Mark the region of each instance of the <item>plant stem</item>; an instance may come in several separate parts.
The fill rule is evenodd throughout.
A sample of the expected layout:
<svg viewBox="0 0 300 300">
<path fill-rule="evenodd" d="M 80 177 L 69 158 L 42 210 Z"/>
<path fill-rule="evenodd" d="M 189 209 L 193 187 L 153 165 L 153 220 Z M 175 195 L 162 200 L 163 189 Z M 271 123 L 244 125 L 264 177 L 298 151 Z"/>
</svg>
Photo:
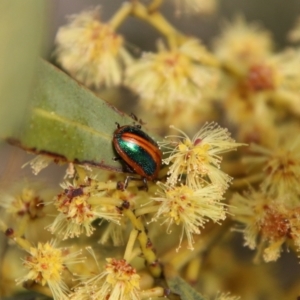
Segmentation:
<svg viewBox="0 0 300 300">
<path fill-rule="evenodd" d="M 243 187 L 248 187 L 249 185 L 257 183 L 261 181 L 262 180 L 264 175 L 261 173 L 257 173 L 259 174 L 255 174 L 244 177 L 243 178 L 235 179 L 234 180 L 232 184 L 232 188 L 236 189 L 245 188 Z"/>
<path fill-rule="evenodd" d="M 201 268 L 202 258 L 200 257 L 195 257 L 188 263 L 186 273 L 186 278 L 189 283 L 193 283 L 198 281 L 197 280 L 199 277 L 199 273 Z"/>
<path fill-rule="evenodd" d="M 51 298 L 53 297 L 53 295 L 49 287 L 47 286 L 42 286 L 39 284 L 35 283 L 35 282 L 30 280 L 23 283 L 23 287 L 28 290 L 33 291 Z"/>
<path fill-rule="evenodd" d="M 130 14 L 131 13 L 133 4 L 125 2 L 120 8 L 112 17 L 108 22 L 111 27 L 115 30 L 121 25 Z"/>
<path fill-rule="evenodd" d="M 153 288 L 148 290 L 144 290 L 140 292 L 140 295 L 141 299 L 150 299 L 158 297 L 164 297 L 164 289 L 161 287 L 155 287 Z"/>
<path fill-rule="evenodd" d="M 115 199 L 111 197 L 105 197 L 94 195 L 90 197 L 88 201 L 89 201 L 89 204 L 95 205 L 99 205 L 99 204 L 103 205 L 116 206 L 121 206 L 123 201 L 119 199 Z"/>
<path fill-rule="evenodd" d="M 148 214 L 157 212 L 159 207 L 158 205 L 154 205 L 150 206 L 147 206 L 136 209 L 135 213 L 137 217 L 139 216 Z"/>
<path fill-rule="evenodd" d="M 141 249 L 148 266 L 149 269 L 151 273 L 154 277 L 160 277 L 162 271 L 161 267 L 159 263 L 151 242 L 147 234 L 147 231 L 145 227 L 141 221 L 141 218 L 136 216 L 131 210 L 123 205 L 123 212 L 126 217 L 130 220 L 134 228 L 138 231 L 138 235 L 137 238 L 140 244 Z"/>
<path fill-rule="evenodd" d="M 138 235 L 138 231 L 135 229 L 133 229 L 130 234 L 126 247 L 125 252 L 123 257 L 129 264 L 130 262 L 130 258 L 131 258 L 134 245 L 135 242 Z"/>
<path fill-rule="evenodd" d="M 148 5 L 147 9 L 149 13 L 152 13 L 158 10 L 161 6 L 163 2 L 163 0 L 152 0 L 152 2 Z"/>
<path fill-rule="evenodd" d="M 168 262 L 172 266 L 174 270 L 178 271 L 182 269 L 188 262 L 197 257 L 205 255 L 210 251 L 215 244 L 219 242 L 224 234 L 228 232 L 228 226 L 232 223 L 228 222 L 222 226 L 219 226 L 210 230 L 206 232 L 205 236 L 199 236 L 194 245 L 194 250 L 192 251 L 188 249 L 185 245 L 182 245 L 182 248 L 180 252 L 174 252 L 173 248 L 170 252 L 164 254 L 162 258 L 162 262 Z"/>
<path fill-rule="evenodd" d="M 185 40 L 184 36 L 167 21 L 162 14 L 161 14 L 157 11 L 150 13 L 149 12 L 147 8 L 140 3 L 136 2 L 131 4 L 133 5 L 132 15 L 147 22 L 155 28 L 162 34 L 167 38 L 170 48 L 172 49 L 176 48 L 179 44 Z"/>
</svg>

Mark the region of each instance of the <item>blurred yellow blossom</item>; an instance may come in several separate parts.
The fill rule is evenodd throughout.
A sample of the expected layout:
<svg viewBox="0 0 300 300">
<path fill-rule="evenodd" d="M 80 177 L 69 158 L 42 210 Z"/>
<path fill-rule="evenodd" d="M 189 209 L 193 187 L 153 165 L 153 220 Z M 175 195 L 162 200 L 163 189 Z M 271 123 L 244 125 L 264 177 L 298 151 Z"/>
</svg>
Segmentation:
<svg viewBox="0 0 300 300">
<path fill-rule="evenodd" d="M 42 238 L 38 236 L 38 232 L 37 228 L 45 226 L 51 219 L 48 215 L 53 212 L 53 206 L 46 204 L 49 204 L 54 196 L 55 196 L 56 190 L 52 189 L 41 182 L 35 181 L 27 181 L 20 181 L 10 186 L 6 186 L 6 190 L 1 189 L 0 192 L 0 211 L 0 219 L 5 220 L 6 224 L 14 229 L 14 230 L 18 235 L 33 239 L 37 238 L 40 242 Z M 47 238 L 47 235 L 43 236 Z"/>
<path fill-rule="evenodd" d="M 122 78 L 122 72 L 125 62 L 130 60 L 130 56 L 123 46 L 124 42 L 122 37 L 115 32 L 113 27 L 108 23 L 101 23 L 99 15 L 99 6 L 97 8 L 85 11 L 69 17 L 69 23 L 59 29 L 55 41 L 56 45 L 55 54 L 58 63 L 74 78 L 88 86 L 95 87 L 120 85 Z"/>
<path fill-rule="evenodd" d="M 250 148 L 250 154 L 242 159 L 249 168 L 260 167 L 261 177 L 262 180 L 261 187 L 263 191 L 273 197 L 282 197 L 282 201 L 293 203 L 297 203 L 300 192 L 299 182 L 300 178 L 300 141 L 297 134 L 294 139 L 291 134 L 274 142 L 273 146 L 269 148 L 254 144 L 252 144 Z"/>
<path fill-rule="evenodd" d="M 161 113 L 171 111 L 179 105 L 184 106 L 195 106 L 200 104 L 205 94 L 205 91 L 211 89 L 216 86 L 218 79 L 218 72 L 215 67 L 209 66 L 215 63 L 214 59 L 196 39 L 189 39 L 179 47 L 171 50 L 166 49 L 163 45 L 158 53 L 146 53 L 138 60 L 129 66 L 126 71 L 126 75 L 125 84 L 138 94 L 141 99 L 141 105 L 147 108 L 153 108 L 156 112 Z"/>
<path fill-rule="evenodd" d="M 243 17 L 239 16 L 231 23 L 227 23 L 220 37 L 216 38 L 214 44 L 214 53 L 226 67 L 240 74 L 243 74 L 250 64 L 256 63 L 270 54 L 273 46 L 270 33 L 262 29 L 259 25 L 254 23 L 248 24 Z"/>
<path fill-rule="evenodd" d="M 177 15 L 181 15 L 182 13 L 191 14 L 200 14 L 207 15 L 211 14 L 215 12 L 217 8 L 217 0 L 173 0 L 171 1 L 175 2 Z"/>
<path fill-rule="evenodd" d="M 290 112 L 299 116 L 300 114 L 300 60 L 300 48 L 291 48 L 281 52 L 269 58 L 268 63 L 272 71 L 273 84 L 274 88 L 270 98 L 276 103 L 284 104 L 288 108 Z"/>
<path fill-rule="evenodd" d="M 282 246 L 287 240 L 292 240 L 299 250 L 300 242 L 300 206 L 296 207 L 290 207 L 283 202 L 282 199 L 272 198 L 265 193 L 251 189 L 251 190 L 243 195 L 235 194 L 230 201 L 231 206 L 230 211 L 233 215 L 233 219 L 234 219 L 243 224 L 243 229 L 238 229 L 244 233 L 245 245 L 252 249 L 258 249 L 257 258 L 258 260 L 261 254 L 266 262 L 275 261 L 279 258 Z"/>
<path fill-rule="evenodd" d="M 298 17 L 293 28 L 292 28 L 288 34 L 288 39 L 292 42 L 296 43 L 300 41 L 300 17 Z"/>
</svg>

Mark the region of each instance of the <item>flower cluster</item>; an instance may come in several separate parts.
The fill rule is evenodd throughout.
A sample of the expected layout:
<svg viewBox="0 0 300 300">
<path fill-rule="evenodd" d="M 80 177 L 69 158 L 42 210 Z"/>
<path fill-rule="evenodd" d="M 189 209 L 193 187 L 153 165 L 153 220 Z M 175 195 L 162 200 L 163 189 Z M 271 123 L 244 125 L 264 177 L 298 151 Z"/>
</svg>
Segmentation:
<svg viewBox="0 0 300 300">
<path fill-rule="evenodd" d="M 80 261 L 80 259 L 76 257 L 82 252 L 70 252 L 66 249 L 60 248 L 56 248 L 54 242 L 38 243 L 37 247 L 31 247 L 26 251 L 30 254 L 23 260 L 24 267 L 28 269 L 28 273 L 17 281 L 19 283 L 25 282 L 31 280 L 43 286 L 47 285 L 51 291 L 53 296 L 54 300 L 65 300 L 69 299 L 67 295 L 69 291 L 69 288 L 63 279 L 63 271 L 67 269 L 67 265 L 76 263 Z"/>
<path fill-rule="evenodd" d="M 242 231 L 244 233 L 245 245 L 252 249 L 259 249 L 256 258 L 257 262 L 262 255 L 265 262 L 275 261 L 279 258 L 282 246 L 285 242 L 292 241 L 298 249 L 300 245 L 300 234 L 299 229 L 300 224 L 299 220 L 300 206 L 292 207 L 282 202 L 275 198 L 271 198 L 262 191 L 251 190 L 243 195 L 237 194 L 233 196 L 231 201 L 232 207 L 231 212 L 235 215 L 234 219 L 245 225 Z"/>
<path fill-rule="evenodd" d="M 140 59 L 136 61 L 127 68 L 125 84 L 138 94 L 141 99 L 141 104 L 147 108 L 153 108 L 159 113 L 164 113 L 171 110 L 188 105 L 194 107 L 202 101 L 205 96 L 205 92 L 215 87 L 218 81 L 218 70 L 212 66 L 216 63 L 214 59 L 197 39 L 189 38 L 180 47 L 173 49 L 167 49 L 164 45 L 160 45 L 159 53 L 146 53 Z"/>
<path fill-rule="evenodd" d="M 98 9 L 85 11 L 77 15 L 70 16 L 68 24 L 60 28 L 57 34 L 55 55 L 58 63 L 73 77 L 86 85 L 98 88 L 102 86 L 116 86 L 122 83 L 136 93 L 141 100 L 141 104 L 145 109 L 152 108 L 159 114 L 165 113 L 171 114 L 184 106 L 189 105 L 194 109 L 203 105 L 209 94 L 217 85 L 219 78 L 219 72 L 216 60 L 196 38 L 187 38 L 173 46 L 165 46 L 160 42 L 157 53 L 146 53 L 134 61 L 124 48 L 123 38 L 115 32 L 114 22 L 102 23 L 99 18 L 99 7 Z M 188 1 L 192 6 L 196 6 L 196 1 Z"/>
<path fill-rule="evenodd" d="M 120 235 L 115 232 L 122 229 L 121 222 L 122 214 L 119 208 L 117 207 L 122 206 L 123 200 L 130 201 L 134 207 L 134 202 L 135 194 L 128 191 L 116 190 L 116 184 L 114 184 L 114 188 L 108 187 L 109 185 L 94 179 L 86 177 L 83 183 L 75 179 L 72 184 L 69 180 L 62 184 L 63 191 L 54 198 L 54 205 L 57 209 L 58 213 L 54 221 L 47 228 L 51 233 L 59 235 L 64 239 L 77 237 L 84 233 L 86 236 L 90 236 L 95 229 L 93 222 L 98 219 L 102 222 L 105 220 L 111 223 L 110 227 L 114 226 L 112 231 L 110 228 L 111 235 L 116 237 Z M 116 244 L 120 243 L 120 237 L 115 239 Z"/>
<path fill-rule="evenodd" d="M 239 138 L 247 143 L 252 142 L 267 145 L 264 136 L 273 129 L 275 122 L 282 118 L 277 108 L 282 106 L 287 111 L 293 115 L 299 115 L 299 107 L 300 75 L 299 71 L 300 67 L 300 61 L 299 50 L 297 47 L 285 49 L 280 52 L 276 53 L 273 50 L 271 35 L 256 24 L 248 24 L 244 19 L 240 17 L 230 24 L 226 26 L 222 35 L 215 40 L 215 55 L 220 61 L 225 71 L 223 74 L 224 77 L 222 86 L 219 92 L 223 100 L 222 104 L 227 112 L 227 116 L 229 120 L 239 126 Z"/>
<path fill-rule="evenodd" d="M 155 287 L 155 279 L 163 275 L 172 292 L 180 294 L 174 287 L 174 271 L 190 283 L 197 282 L 206 296 L 215 299 L 239 299 L 227 293 L 215 295 L 216 289 L 229 290 L 238 294 L 241 290 L 249 298 L 257 298 L 268 289 L 268 298 L 276 298 L 277 288 L 264 272 L 253 271 L 245 263 L 241 264 L 223 236 L 228 233 L 227 221 L 223 227 L 218 226 L 229 216 L 240 225 L 235 230 L 243 233 L 245 246 L 257 251 L 255 260 L 276 261 L 285 245 L 296 251 L 300 251 L 300 128 L 299 124 L 300 106 L 300 18 L 288 38 L 297 45 L 276 52 L 269 32 L 256 23 L 249 23 L 241 16 L 226 24 L 220 35 L 214 39 L 213 51 L 208 50 L 200 40 L 176 28 L 163 13 L 164 0 L 126 1 L 106 22 L 100 15 L 98 7 L 70 16 L 67 23 L 57 31 L 54 54 L 56 63 L 72 77 L 98 93 L 105 92 L 106 99 L 129 110 L 136 110 L 123 94 L 118 104 L 117 91 L 138 99 L 138 116 L 166 136 L 159 146 L 163 153 L 161 163 L 155 156 L 156 176 L 139 178 L 147 168 L 142 157 L 153 158 L 159 149 L 147 148 L 147 134 L 124 136 L 134 144 L 135 152 L 125 161 L 111 163 L 113 146 L 116 137 L 112 135 L 116 120 L 124 125 L 126 118 L 107 105 L 102 106 L 103 118 L 90 119 L 90 113 L 96 116 L 97 112 L 85 110 L 81 117 L 81 104 L 76 102 L 68 115 L 62 114 L 61 107 L 53 104 L 52 95 L 43 85 L 39 86 L 35 102 L 48 112 L 30 121 L 29 135 L 11 141 L 41 154 L 29 163 L 35 176 L 52 161 L 59 163 L 61 156 L 59 143 L 55 144 L 55 152 L 39 141 L 41 133 L 44 142 L 53 139 L 58 129 L 68 140 L 60 163 L 70 162 L 59 192 L 49 191 L 33 183 L 19 185 L 0 193 L 0 231 L 29 255 L 22 260 L 26 275 L 11 277 L 23 286 L 54 298 L 75 300 L 168 298 L 168 291 L 161 286 Z M 130 17 L 143 22 L 157 30 L 162 37 L 151 51 L 130 45 L 118 29 Z M 211 14 L 216 8 L 218 0 L 172 0 L 180 13 Z M 71 252 L 71 244 L 88 249 L 95 260 L 79 264 L 78 252 Z M 7 266 L 20 254 L 10 253 L 12 247 L 3 247 L 6 264 L 0 271 L 0 275 L 7 275 Z M 138 171 L 123 182 L 124 175 L 103 171 L 102 166 L 113 171 L 119 163 L 129 172 Z M 96 151 L 103 151 L 100 162 L 91 158 L 91 137 L 96 139 L 101 136 Z M 64 123 L 63 131 L 59 126 L 51 127 L 51 118 L 43 122 L 49 113 L 58 116 L 57 121 Z M 239 153 L 230 153 L 223 162 L 225 155 L 250 142 L 252 147 L 243 149 L 243 159 Z M 50 236 L 62 241 L 69 248 L 57 248 L 54 242 L 47 242 Z M 5 276 L 0 285 L 0 293 L 12 290 Z M 249 289 L 240 279 L 242 273 L 244 282 L 254 279 L 257 287 Z M 231 271 L 220 281 L 215 275 L 225 268 Z M 67 145 L 75 147 L 80 156 L 68 154 Z M 225 124 L 241 143 L 236 143 L 227 129 L 217 124 Z M 205 124 L 192 138 L 188 135 L 200 124 Z M 80 134 L 80 139 L 74 139 L 73 129 Z M 133 118 L 140 125 L 146 124 L 141 119 Z M 182 282 L 180 289 L 190 289 Z M 91 97 L 89 103 L 101 100 Z M 233 177 L 237 178 L 229 191 Z"/>
<path fill-rule="evenodd" d="M 75 300 L 85 300 L 89 299 L 96 300 L 102 299 L 129 300 L 137 300 L 141 299 L 139 293 L 140 288 L 139 285 L 140 277 L 137 273 L 136 269 L 134 268 L 124 259 L 106 258 L 107 263 L 104 268 L 104 271 L 89 278 L 90 279 L 85 280 L 83 284 L 76 288 L 75 292 L 71 295 L 70 299 Z"/>
<path fill-rule="evenodd" d="M 234 142 L 227 130 L 214 123 L 206 123 L 195 136 L 191 139 L 183 132 L 177 129 L 183 136 L 172 135 L 166 137 L 170 140 L 162 143 L 160 145 L 168 150 L 164 153 L 170 155 L 162 161 L 167 165 L 170 165 L 166 184 L 159 183 L 160 190 L 158 191 L 157 196 L 152 199 L 160 205 L 154 219 L 162 218 L 166 224 L 169 232 L 172 224 L 182 225 L 182 233 L 180 239 L 180 246 L 183 239 L 183 235 L 186 234 L 188 242 L 188 248 L 193 249 L 194 241 L 193 234 L 200 234 L 200 229 L 209 219 L 217 223 L 226 218 L 226 204 L 222 203 L 223 195 L 231 178 L 220 170 L 220 167 L 222 158 L 219 154 L 234 150 L 241 145 Z"/>
<path fill-rule="evenodd" d="M 300 245 L 299 216 L 300 209 L 299 202 L 299 189 L 298 184 L 300 177 L 300 170 L 299 141 L 297 133 L 297 139 L 292 139 L 284 135 L 274 143 L 272 149 L 253 144 L 250 149 L 252 154 L 245 157 L 244 162 L 251 168 L 257 179 L 261 181 L 258 191 L 253 189 L 242 195 L 236 193 L 231 200 L 232 207 L 231 211 L 234 215 L 234 219 L 243 224 L 243 231 L 246 245 L 252 249 L 258 249 L 257 260 L 262 255 L 265 261 L 276 261 L 280 255 L 282 245 L 286 242 L 290 241 L 299 249 Z"/>
<path fill-rule="evenodd" d="M 122 77 L 122 70 L 125 63 L 131 59 L 123 45 L 124 43 L 123 38 L 115 32 L 113 26 L 108 23 L 101 22 L 99 15 L 99 8 L 88 10 L 76 15 L 70 16 L 69 24 L 60 28 L 56 37 L 56 48 L 55 52 L 58 62 L 65 70 L 69 72 L 71 76 L 88 86 L 100 87 L 101 86 L 112 86 L 120 84 Z"/>
<path fill-rule="evenodd" d="M 243 74 L 253 63 L 255 64 L 259 62 L 270 54 L 273 47 L 271 36 L 268 32 L 264 30 L 257 24 L 247 24 L 243 17 L 239 16 L 231 23 L 225 24 L 222 34 L 217 38 L 215 40 L 214 44 L 215 54 L 224 65 L 231 70 L 239 74 Z"/>
<path fill-rule="evenodd" d="M 168 173 L 169 176 L 167 182 L 173 185 L 184 179 L 185 183 L 195 189 L 207 184 L 211 183 L 216 185 L 222 190 L 226 189 L 232 178 L 220 169 L 222 159 L 221 154 L 237 149 L 238 144 L 230 137 L 230 134 L 227 129 L 221 127 L 217 124 L 213 122 L 211 123 L 207 123 L 199 130 L 195 136 L 191 139 L 183 132 L 173 126 L 170 127 L 178 131 L 183 135 L 170 135 L 166 137 L 171 140 L 160 144 L 168 150 L 165 153 L 169 156 L 162 161 L 168 165 L 171 163 Z"/>
<path fill-rule="evenodd" d="M 300 142 L 297 131 L 297 130 L 292 133 L 296 134 L 296 138 L 292 140 L 291 136 L 282 138 L 275 142 L 272 147 L 263 147 L 255 144 L 251 145 L 251 155 L 246 156 L 244 159 L 245 164 L 249 167 L 256 168 L 261 168 L 261 176 L 263 179 L 261 186 L 262 191 L 271 196 L 292 204 L 298 202 L 298 198 L 300 194 L 298 183 L 300 179 Z"/>
<path fill-rule="evenodd" d="M 34 238 L 37 226 L 45 226 L 50 219 L 48 214 L 52 212 L 53 208 L 51 205 L 47 205 L 55 195 L 56 191 L 36 181 L 20 181 L 11 186 L 7 186 L 7 191 L 1 190 L 0 195 L 0 206 L 3 210 L 1 217 L 8 225 L 14 228 L 14 231 L 19 234 L 17 235 Z"/>
</svg>

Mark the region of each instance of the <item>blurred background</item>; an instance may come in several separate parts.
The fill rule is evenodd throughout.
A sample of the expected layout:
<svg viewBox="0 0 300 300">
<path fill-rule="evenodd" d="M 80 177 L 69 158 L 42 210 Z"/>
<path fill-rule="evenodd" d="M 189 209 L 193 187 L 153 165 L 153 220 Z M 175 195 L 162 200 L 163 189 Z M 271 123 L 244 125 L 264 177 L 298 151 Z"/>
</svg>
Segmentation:
<svg viewBox="0 0 300 300">
<path fill-rule="evenodd" d="M 176 15 L 175 3 L 181 0 L 166 0 L 162 10 L 167 19 L 183 32 L 200 37 L 208 46 L 213 37 L 217 35 L 222 27 L 223 20 L 232 20 L 234 16 L 240 14 L 244 15 L 247 21 L 258 21 L 268 30 L 273 33 L 274 40 L 279 47 L 284 47 L 287 41 L 286 36 L 287 32 L 294 24 L 300 13 L 300 2 L 296 0 L 291 0 L 287 1 L 281 0 L 267 0 L 263 1 L 257 0 L 223 0 L 217 1 L 218 7 L 215 13 L 208 16 L 195 14 L 191 15 L 184 14 L 180 16 Z M 58 27 L 66 23 L 66 15 L 77 13 L 86 8 L 100 5 L 102 8 L 102 15 L 105 21 L 114 13 L 123 2 L 122 0 L 84 0 L 52 0 L 48 15 L 50 28 L 48 38 L 48 49 L 47 54 L 51 54 L 51 49 Z M 126 38 L 127 42 L 144 46 L 143 50 L 154 50 L 154 42 L 158 36 L 156 31 L 138 20 L 132 18 L 120 27 L 120 31 Z M 143 1 L 146 3 L 151 1 Z"/>
<path fill-rule="evenodd" d="M 0 116 L 0 132 L 3 137 L 9 130 L 18 123 L 26 111 L 26 102 L 30 96 L 30 91 L 34 85 L 34 79 L 37 75 L 35 71 L 35 58 L 39 55 L 48 60 L 53 61 L 52 53 L 54 48 L 55 35 L 59 27 L 67 22 L 66 16 L 78 13 L 87 8 L 100 5 L 104 22 L 109 19 L 122 4 L 123 0 L 68 0 L 36 1 L 28 0 L 23 8 L 19 6 L 23 0 L 14 0 L 16 4 L 15 8 L 7 1 L 0 3 Z M 177 16 L 174 4 L 175 0 L 166 0 L 162 10 L 167 19 L 180 30 L 185 33 L 196 36 L 202 40 L 209 49 L 212 40 L 221 30 L 225 20 L 231 20 L 237 15 L 243 15 L 248 22 L 257 21 L 266 29 L 272 33 L 277 49 L 283 49 L 287 43 L 287 33 L 292 28 L 300 14 L 300 0 L 219 0 L 216 12 L 211 15 L 185 15 Z M 0 146 L 0 187 L 5 187 L 18 178 L 31 177 L 30 168 L 21 169 L 22 165 L 34 157 L 17 148 L 2 142 Z M 129 48 L 138 46 L 142 51 L 155 51 L 155 42 L 159 36 L 155 30 L 139 20 L 130 17 L 120 28 L 119 32 L 125 37 Z M 287 287 L 291 286 L 299 273 L 299 263 L 296 256 L 284 253 L 274 268 L 274 272 L 280 277 L 280 284 Z M 64 168 L 53 165 L 40 173 L 49 182 L 55 184 L 61 181 Z M 233 242 L 237 244 L 236 253 L 249 262 L 253 256 L 253 252 L 241 246 L 243 244 L 242 235 L 236 234 Z M 27 31 L 23 31 L 27 21 L 32 26 Z M 0 239 L 0 246 L 3 238 L 1 234 Z M 37 3 L 42 6 L 37 9 Z M 30 62 L 22 64 L 25 60 Z M 33 67 L 28 67 L 29 63 Z M 22 82 L 27 82 L 23 86 Z"/>
</svg>

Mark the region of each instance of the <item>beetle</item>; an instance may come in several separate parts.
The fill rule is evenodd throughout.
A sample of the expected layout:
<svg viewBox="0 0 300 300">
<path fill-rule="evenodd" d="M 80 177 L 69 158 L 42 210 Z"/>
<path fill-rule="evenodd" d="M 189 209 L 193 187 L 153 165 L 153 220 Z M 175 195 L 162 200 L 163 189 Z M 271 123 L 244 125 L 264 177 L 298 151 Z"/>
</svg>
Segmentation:
<svg viewBox="0 0 300 300">
<path fill-rule="evenodd" d="M 121 159 L 130 171 L 140 175 L 144 183 L 146 189 L 148 189 L 147 180 L 153 180 L 157 178 L 161 165 L 162 157 L 162 153 L 157 143 L 143 131 L 141 129 L 141 125 L 127 125 L 121 126 L 116 122 L 117 128 L 113 135 L 113 144 L 114 148 Z M 132 176 L 127 176 L 124 185 L 125 190 L 130 180 L 140 180 Z"/>
</svg>

